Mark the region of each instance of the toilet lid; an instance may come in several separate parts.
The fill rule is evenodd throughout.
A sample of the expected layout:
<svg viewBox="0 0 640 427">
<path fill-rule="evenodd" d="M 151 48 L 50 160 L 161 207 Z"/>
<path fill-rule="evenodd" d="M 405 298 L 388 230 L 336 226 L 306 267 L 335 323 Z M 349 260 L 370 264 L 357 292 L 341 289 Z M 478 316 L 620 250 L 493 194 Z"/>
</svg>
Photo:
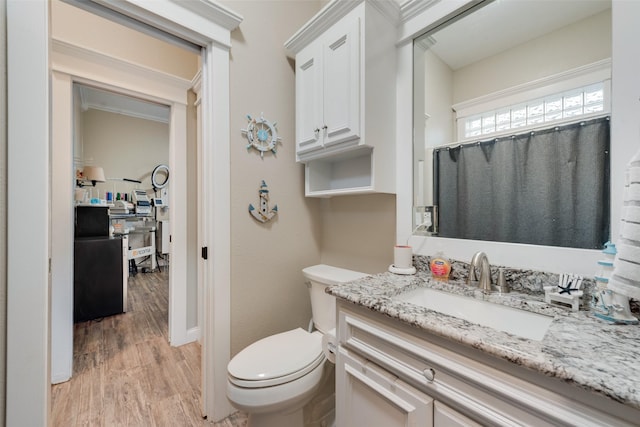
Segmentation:
<svg viewBox="0 0 640 427">
<path fill-rule="evenodd" d="M 369 276 L 368 274 L 341 268 L 322 264 L 312 266 L 302 269 L 304 275 L 309 279 L 332 286 L 359 279 Z"/>
<path fill-rule="evenodd" d="M 263 387 L 280 384 L 284 382 L 291 381 L 304 375 L 313 369 L 325 359 L 322 350 L 322 334 L 318 332 L 310 333 L 300 328 L 264 338 L 248 346 L 231 359 L 228 365 L 228 372 L 230 376 L 230 381 L 237 385 L 247 387 Z"/>
</svg>

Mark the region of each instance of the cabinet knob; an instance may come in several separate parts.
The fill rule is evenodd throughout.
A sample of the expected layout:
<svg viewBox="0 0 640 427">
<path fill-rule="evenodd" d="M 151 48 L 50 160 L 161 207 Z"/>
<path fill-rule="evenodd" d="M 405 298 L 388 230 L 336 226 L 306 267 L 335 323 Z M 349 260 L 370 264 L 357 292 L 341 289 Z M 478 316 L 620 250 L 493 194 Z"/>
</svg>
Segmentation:
<svg viewBox="0 0 640 427">
<path fill-rule="evenodd" d="M 328 127 L 326 124 L 321 128 L 326 131 L 328 128 Z"/>
<path fill-rule="evenodd" d="M 428 368 L 423 371 L 423 373 L 424 377 L 429 381 L 433 381 L 435 377 L 435 372 L 432 368 Z"/>
<path fill-rule="evenodd" d="M 317 133 L 315 134 L 319 133 L 320 129 L 319 128 L 315 128 L 317 129 L 314 129 L 314 133 Z"/>
</svg>

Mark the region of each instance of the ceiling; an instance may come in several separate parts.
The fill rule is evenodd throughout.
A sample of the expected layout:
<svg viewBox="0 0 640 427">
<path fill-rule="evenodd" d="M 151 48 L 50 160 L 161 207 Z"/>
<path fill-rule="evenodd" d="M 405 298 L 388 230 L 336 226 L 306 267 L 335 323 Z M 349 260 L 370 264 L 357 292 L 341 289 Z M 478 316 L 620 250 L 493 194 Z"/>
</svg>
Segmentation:
<svg viewBox="0 0 640 427">
<path fill-rule="evenodd" d="M 95 109 L 134 117 L 149 120 L 165 123 L 169 123 L 170 115 L 170 107 L 165 105 L 159 104 L 120 94 L 84 85 L 76 84 L 75 86 L 78 90 L 82 112 L 91 109 Z"/>
<path fill-rule="evenodd" d="M 454 70 L 458 69 L 543 35 L 611 8 L 611 0 L 497 0 L 429 36 L 429 44 L 436 43 L 429 48 Z"/>
</svg>

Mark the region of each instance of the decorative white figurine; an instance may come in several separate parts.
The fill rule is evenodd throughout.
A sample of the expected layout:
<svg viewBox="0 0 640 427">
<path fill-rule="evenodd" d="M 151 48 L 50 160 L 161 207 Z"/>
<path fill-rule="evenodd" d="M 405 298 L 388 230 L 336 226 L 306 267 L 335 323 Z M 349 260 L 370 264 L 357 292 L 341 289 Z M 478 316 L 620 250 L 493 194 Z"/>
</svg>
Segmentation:
<svg viewBox="0 0 640 427">
<path fill-rule="evenodd" d="M 278 208 L 276 204 L 270 211 L 269 208 L 269 191 L 266 184 L 263 179 L 259 192 L 260 198 L 260 207 L 258 210 L 251 204 L 249 204 L 249 211 L 254 218 L 259 221 L 263 223 L 268 221 L 272 219 L 278 213 Z"/>
<path fill-rule="evenodd" d="M 583 277 L 577 275 L 565 274 L 560 274 L 559 278 L 559 282 L 557 286 L 545 286 L 545 302 L 550 303 L 560 303 L 567 304 L 571 306 L 572 311 L 577 312 L 579 309 L 580 298 L 583 294 L 582 288 L 583 282 Z"/>
</svg>

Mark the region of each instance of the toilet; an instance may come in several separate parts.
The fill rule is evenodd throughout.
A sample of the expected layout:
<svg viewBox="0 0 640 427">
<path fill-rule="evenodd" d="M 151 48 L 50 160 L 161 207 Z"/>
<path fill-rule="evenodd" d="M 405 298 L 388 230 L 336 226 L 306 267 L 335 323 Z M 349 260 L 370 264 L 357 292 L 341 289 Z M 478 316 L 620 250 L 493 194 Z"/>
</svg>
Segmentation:
<svg viewBox="0 0 640 427">
<path fill-rule="evenodd" d="M 367 274 L 321 264 L 302 269 L 306 284 L 310 293 L 314 331 L 310 332 L 300 328 L 276 334 L 262 339 L 248 346 L 232 358 L 228 365 L 227 397 L 234 407 L 249 414 L 249 427 L 303 427 L 303 407 L 311 400 L 323 381 L 325 370 L 326 357 L 323 350 L 322 339 L 325 333 L 335 328 L 335 298 L 324 291 L 326 287 L 365 277 Z"/>
</svg>

